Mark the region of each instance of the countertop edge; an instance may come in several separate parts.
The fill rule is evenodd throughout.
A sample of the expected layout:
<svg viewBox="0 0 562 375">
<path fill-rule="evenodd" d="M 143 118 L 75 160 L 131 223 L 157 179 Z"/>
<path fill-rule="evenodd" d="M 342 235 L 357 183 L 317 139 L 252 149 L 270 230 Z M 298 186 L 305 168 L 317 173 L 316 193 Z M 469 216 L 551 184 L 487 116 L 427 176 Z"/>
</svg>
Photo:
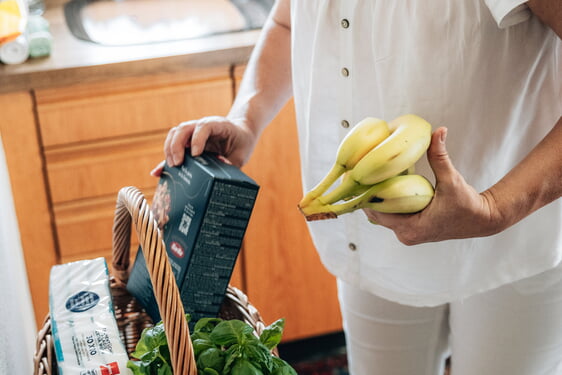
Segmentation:
<svg viewBox="0 0 562 375">
<path fill-rule="evenodd" d="M 0 94 L 4 94 L 19 91 L 28 91 L 36 89 L 52 88 L 66 86 L 81 83 L 87 83 L 126 77 L 130 77 L 154 74 L 171 73 L 194 69 L 239 65 L 246 63 L 253 48 L 253 44 L 247 46 L 228 49 L 209 51 L 198 53 L 189 53 L 182 55 L 160 57 L 131 61 L 118 62 L 109 64 L 84 66 L 47 70 L 37 70 L 14 74 L 0 75 Z"/>
</svg>

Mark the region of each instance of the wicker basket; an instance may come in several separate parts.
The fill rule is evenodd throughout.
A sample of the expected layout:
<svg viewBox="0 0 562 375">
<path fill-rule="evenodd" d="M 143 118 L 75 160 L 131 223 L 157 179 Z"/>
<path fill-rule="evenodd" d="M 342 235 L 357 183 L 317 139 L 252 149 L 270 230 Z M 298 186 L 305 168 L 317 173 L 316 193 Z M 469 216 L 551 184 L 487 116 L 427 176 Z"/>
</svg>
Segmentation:
<svg viewBox="0 0 562 375">
<path fill-rule="evenodd" d="M 154 292 L 165 329 L 169 345 L 173 370 L 175 375 L 196 375 L 197 373 L 189 331 L 179 293 L 166 253 L 162 238 L 149 206 L 141 192 L 133 187 L 127 187 L 120 190 L 117 201 L 113 231 L 113 250 L 112 275 L 110 285 L 115 313 L 120 335 L 129 354 L 134 350 L 143 329 L 153 324 L 150 318 L 125 288 L 129 273 L 129 261 L 131 222 L 133 223 L 141 245 L 153 286 Z M 246 295 L 236 288 L 229 286 L 218 317 L 225 319 L 240 319 L 252 326 L 258 335 L 262 332 L 265 325 L 257 309 L 250 304 Z M 48 315 L 43 326 L 38 332 L 34 360 L 34 375 L 58 375 L 50 319 Z"/>
</svg>

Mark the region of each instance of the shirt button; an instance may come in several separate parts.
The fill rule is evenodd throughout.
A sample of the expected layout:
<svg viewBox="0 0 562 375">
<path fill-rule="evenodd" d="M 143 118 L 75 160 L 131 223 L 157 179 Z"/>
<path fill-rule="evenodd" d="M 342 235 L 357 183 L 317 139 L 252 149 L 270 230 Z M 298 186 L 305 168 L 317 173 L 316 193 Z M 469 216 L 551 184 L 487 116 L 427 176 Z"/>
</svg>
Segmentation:
<svg viewBox="0 0 562 375">
<path fill-rule="evenodd" d="M 349 243 L 348 246 L 351 251 L 353 251 L 357 250 L 357 248 L 355 244 L 353 243 Z"/>
<path fill-rule="evenodd" d="M 346 19 L 342 19 L 341 22 L 341 26 L 346 29 L 349 28 L 350 24 L 348 20 Z"/>
<path fill-rule="evenodd" d="M 343 69 L 342 67 L 341 73 L 344 77 L 348 77 L 350 73 L 348 69 L 344 67 Z"/>
<path fill-rule="evenodd" d="M 350 125 L 348 121 L 346 120 L 342 120 L 341 122 L 341 126 L 344 128 L 349 128 Z"/>
</svg>

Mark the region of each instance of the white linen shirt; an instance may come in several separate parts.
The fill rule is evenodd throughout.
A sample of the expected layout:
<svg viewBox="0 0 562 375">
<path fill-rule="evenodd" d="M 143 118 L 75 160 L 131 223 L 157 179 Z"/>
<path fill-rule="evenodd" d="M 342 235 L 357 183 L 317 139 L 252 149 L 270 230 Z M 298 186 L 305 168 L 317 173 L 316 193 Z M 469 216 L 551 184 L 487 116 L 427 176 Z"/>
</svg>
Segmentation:
<svg viewBox="0 0 562 375">
<path fill-rule="evenodd" d="M 353 125 L 369 115 L 389 121 L 403 114 L 414 113 L 428 120 L 435 129 L 439 126 L 448 126 L 447 148 L 454 164 L 467 181 L 479 191 L 489 188 L 518 163 L 552 128 L 562 113 L 562 50 L 559 38 L 533 15 L 522 0 L 291 0 L 293 88 L 299 133 L 304 190 L 308 191 L 321 180 L 334 162 L 338 144 Z M 389 229 L 370 224 L 361 210 L 335 219 L 308 223 L 312 237 L 326 268 L 344 281 L 387 299 L 410 305 L 429 306 L 457 300 L 546 270 L 558 264 L 562 255 L 562 200 L 558 199 L 501 233 L 489 237 L 438 242 L 408 247 L 400 243 Z M 425 155 L 416 166 L 416 172 L 435 182 Z"/>
</svg>

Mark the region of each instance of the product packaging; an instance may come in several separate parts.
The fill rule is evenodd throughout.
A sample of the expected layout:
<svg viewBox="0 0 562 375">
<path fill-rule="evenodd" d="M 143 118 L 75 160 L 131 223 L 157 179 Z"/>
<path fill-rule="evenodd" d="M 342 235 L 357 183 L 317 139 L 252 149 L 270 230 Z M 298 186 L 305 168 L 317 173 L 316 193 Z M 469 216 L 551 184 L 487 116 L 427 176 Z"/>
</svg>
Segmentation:
<svg viewBox="0 0 562 375">
<path fill-rule="evenodd" d="M 190 314 L 192 323 L 203 317 L 212 317 L 218 314 L 238 255 L 259 188 L 257 184 L 239 169 L 223 162 L 211 154 L 204 154 L 199 157 L 186 156 L 184 163 L 178 167 L 165 166 L 153 199 L 152 210 L 163 233 L 166 249 L 186 313 Z M 155 322 L 161 320 L 142 252 L 139 248 L 127 286 L 130 293 L 137 298 Z"/>
<path fill-rule="evenodd" d="M 14 40 L 24 32 L 26 27 L 28 15 L 28 8 L 26 2 L 23 0 L 0 0 L 0 45 Z"/>
<path fill-rule="evenodd" d="M 49 297 L 51 320 L 55 351 L 59 373 L 65 375 L 100 375 L 133 374 L 127 367 L 128 355 L 120 338 L 116 320 L 114 314 L 109 282 L 108 269 L 104 258 L 97 258 L 92 260 L 79 261 L 53 266 L 50 274 Z"/>
</svg>

